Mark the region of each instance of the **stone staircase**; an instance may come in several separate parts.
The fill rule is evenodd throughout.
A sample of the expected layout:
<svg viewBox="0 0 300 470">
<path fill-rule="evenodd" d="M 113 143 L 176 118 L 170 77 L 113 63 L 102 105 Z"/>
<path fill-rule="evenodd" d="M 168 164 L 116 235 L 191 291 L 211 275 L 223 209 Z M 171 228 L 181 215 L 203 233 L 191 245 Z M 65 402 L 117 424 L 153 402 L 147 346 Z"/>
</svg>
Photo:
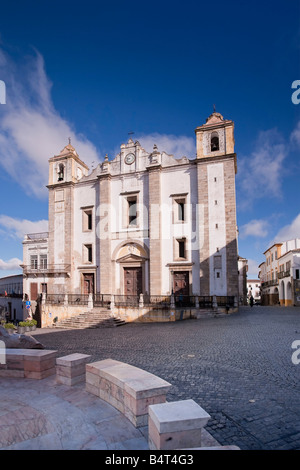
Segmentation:
<svg viewBox="0 0 300 470">
<path fill-rule="evenodd" d="M 119 318 L 111 317 L 110 311 L 105 308 L 99 307 L 95 308 L 88 312 L 84 312 L 75 317 L 71 317 L 60 321 L 56 323 L 56 328 L 69 329 L 78 329 L 105 328 L 121 326 L 127 323 Z"/>
</svg>

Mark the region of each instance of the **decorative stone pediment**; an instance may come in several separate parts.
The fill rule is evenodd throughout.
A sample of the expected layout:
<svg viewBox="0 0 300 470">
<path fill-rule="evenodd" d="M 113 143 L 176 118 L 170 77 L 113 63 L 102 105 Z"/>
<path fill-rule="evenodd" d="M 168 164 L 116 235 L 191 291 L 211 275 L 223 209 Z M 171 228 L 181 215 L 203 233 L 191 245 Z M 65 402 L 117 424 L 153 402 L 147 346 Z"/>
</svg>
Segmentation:
<svg viewBox="0 0 300 470">
<path fill-rule="evenodd" d="M 128 255 L 117 259 L 116 261 L 119 263 L 132 263 L 141 262 L 145 260 L 145 259 L 146 258 L 135 255 Z"/>
<path fill-rule="evenodd" d="M 224 121 L 224 120 L 223 116 L 220 113 L 214 112 L 206 119 L 206 124 L 210 124 L 208 125 L 220 123 Z"/>
<path fill-rule="evenodd" d="M 71 153 L 76 156 L 78 156 L 78 155 L 74 147 L 70 144 L 69 144 L 63 148 L 60 153 L 60 155 L 66 155 Z"/>
</svg>

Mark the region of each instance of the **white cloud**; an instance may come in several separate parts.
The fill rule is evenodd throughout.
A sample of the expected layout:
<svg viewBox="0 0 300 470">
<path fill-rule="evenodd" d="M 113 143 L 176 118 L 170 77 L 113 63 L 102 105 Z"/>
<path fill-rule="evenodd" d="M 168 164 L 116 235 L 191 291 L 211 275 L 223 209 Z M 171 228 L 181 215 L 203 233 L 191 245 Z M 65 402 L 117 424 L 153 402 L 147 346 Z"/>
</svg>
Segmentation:
<svg viewBox="0 0 300 470">
<path fill-rule="evenodd" d="M 247 278 L 250 279 L 258 279 L 259 268 L 258 267 L 260 263 L 253 259 L 248 259 L 248 265 Z"/>
<path fill-rule="evenodd" d="M 266 237 L 268 234 L 269 223 L 265 220 L 252 220 L 246 224 L 242 225 L 240 229 L 240 238 L 243 239 L 249 236 L 260 237 Z"/>
<path fill-rule="evenodd" d="M 166 135 L 166 134 L 153 133 L 153 134 L 137 136 L 137 139 L 145 150 L 149 152 L 152 152 L 154 144 L 156 144 L 158 148 L 158 151 L 173 155 L 177 158 L 185 156 L 191 159 L 195 158 L 196 154 L 195 139 L 185 136 Z"/>
<path fill-rule="evenodd" d="M 25 219 L 16 219 L 9 216 L 4 215 L 0 215 L 0 225 L 2 228 L 2 232 L 4 232 L 11 237 L 23 240 L 25 234 L 45 232 L 49 231 L 48 230 L 48 220 L 32 221 Z"/>
<path fill-rule="evenodd" d="M 274 243 L 291 240 L 296 238 L 300 238 L 300 212 L 291 223 L 281 228 L 278 233 L 277 233 L 269 246 Z"/>
<path fill-rule="evenodd" d="M 299 121 L 296 127 L 292 133 L 290 139 L 292 143 L 298 145 L 296 146 L 300 147 L 300 121 Z"/>
<path fill-rule="evenodd" d="M 20 265 L 21 263 L 22 265 L 22 260 L 21 260 L 17 258 L 12 258 L 8 261 L 5 261 L 1 259 L 0 260 L 0 270 L 7 271 L 21 270 Z"/>
<path fill-rule="evenodd" d="M 6 105 L 1 107 L 0 122 L 0 164 L 17 182 L 29 194 L 33 194 L 38 197 L 47 197 L 48 163 L 49 158 L 59 153 L 68 142 L 68 137 L 71 137 L 72 144 L 81 158 L 89 166 L 92 161 L 99 162 L 100 157 L 94 145 L 83 136 L 76 133 L 71 124 L 61 117 L 54 107 L 50 96 L 51 84 L 45 73 L 43 57 L 38 53 L 19 64 L 13 62 L 0 48 L 0 75 L 6 83 Z"/>
<path fill-rule="evenodd" d="M 263 198 L 280 198 L 282 195 L 282 179 L 285 173 L 284 163 L 289 151 L 289 146 L 276 129 L 271 129 L 260 133 L 259 137 L 256 143 L 255 151 L 250 155 L 239 159 L 238 166 L 237 186 L 239 193 L 238 201 L 241 209 L 245 209 L 252 205 L 254 201 Z"/>
</svg>

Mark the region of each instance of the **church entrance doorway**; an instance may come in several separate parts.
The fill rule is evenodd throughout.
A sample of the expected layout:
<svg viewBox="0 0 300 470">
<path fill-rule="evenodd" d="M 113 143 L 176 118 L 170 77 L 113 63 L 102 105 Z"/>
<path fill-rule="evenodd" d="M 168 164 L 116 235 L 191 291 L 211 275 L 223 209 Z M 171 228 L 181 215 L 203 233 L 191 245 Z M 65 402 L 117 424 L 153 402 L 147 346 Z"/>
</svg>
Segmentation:
<svg viewBox="0 0 300 470">
<path fill-rule="evenodd" d="M 94 274 L 83 274 L 83 286 L 84 294 L 87 295 L 91 293 L 94 293 Z"/>
<path fill-rule="evenodd" d="M 124 294 L 127 296 L 136 296 L 141 294 L 142 292 L 142 267 L 128 267 L 124 268 Z"/>
<path fill-rule="evenodd" d="M 174 272 L 173 277 L 173 291 L 176 296 L 180 295 L 187 296 L 189 295 L 189 271 L 182 271 L 180 272 Z"/>
</svg>

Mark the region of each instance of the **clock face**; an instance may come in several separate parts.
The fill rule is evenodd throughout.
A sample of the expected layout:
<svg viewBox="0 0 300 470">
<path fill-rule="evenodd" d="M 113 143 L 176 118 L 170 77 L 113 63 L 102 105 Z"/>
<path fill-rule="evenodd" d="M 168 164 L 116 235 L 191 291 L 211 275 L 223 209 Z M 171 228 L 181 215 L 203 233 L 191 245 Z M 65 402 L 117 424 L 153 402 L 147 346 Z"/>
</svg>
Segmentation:
<svg viewBox="0 0 300 470">
<path fill-rule="evenodd" d="M 130 153 L 126 155 L 125 159 L 125 163 L 130 165 L 131 164 L 135 161 L 135 155 L 132 153 Z"/>
</svg>

